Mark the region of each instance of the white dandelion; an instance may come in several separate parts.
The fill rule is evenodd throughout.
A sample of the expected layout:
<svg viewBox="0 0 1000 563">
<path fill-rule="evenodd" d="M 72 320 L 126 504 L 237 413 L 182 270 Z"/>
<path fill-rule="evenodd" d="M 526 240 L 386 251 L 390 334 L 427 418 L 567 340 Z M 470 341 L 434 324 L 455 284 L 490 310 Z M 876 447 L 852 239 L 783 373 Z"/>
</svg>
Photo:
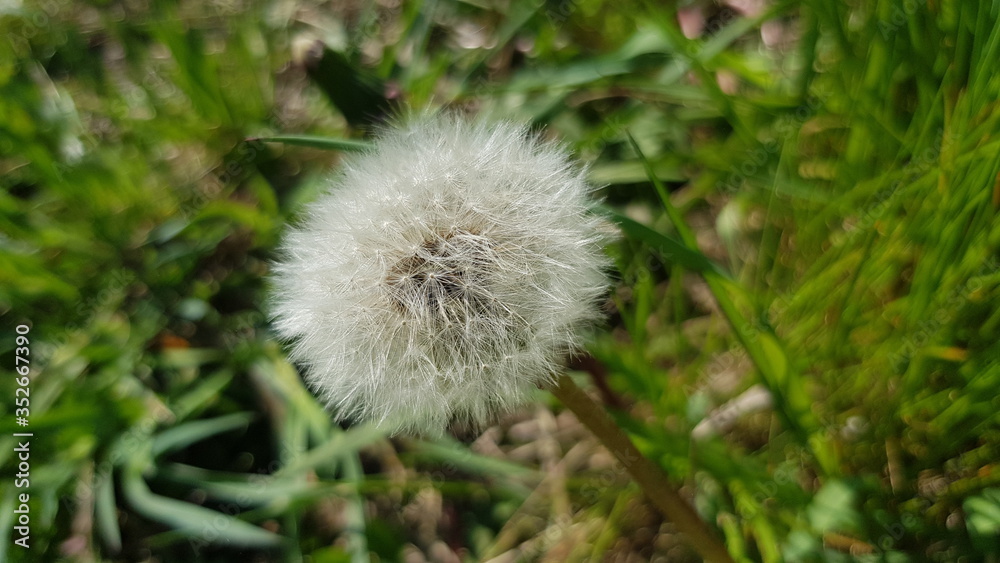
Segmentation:
<svg viewBox="0 0 1000 563">
<path fill-rule="evenodd" d="M 368 152 L 345 162 L 329 193 L 312 205 L 303 224 L 291 231 L 283 243 L 284 260 L 275 266 L 273 310 L 277 332 L 292 342 L 291 357 L 305 367 L 305 380 L 339 419 L 375 422 L 392 432 L 440 434 L 450 422 L 461 421 L 480 427 L 527 400 L 534 388 L 551 383 L 565 356 L 579 347 L 585 330 L 601 317 L 599 304 L 608 284 L 600 220 L 588 213 L 592 188 L 564 149 L 534 137 L 526 127 L 504 122 L 469 121 L 453 115 L 419 118 L 402 128 L 385 131 Z"/>
</svg>

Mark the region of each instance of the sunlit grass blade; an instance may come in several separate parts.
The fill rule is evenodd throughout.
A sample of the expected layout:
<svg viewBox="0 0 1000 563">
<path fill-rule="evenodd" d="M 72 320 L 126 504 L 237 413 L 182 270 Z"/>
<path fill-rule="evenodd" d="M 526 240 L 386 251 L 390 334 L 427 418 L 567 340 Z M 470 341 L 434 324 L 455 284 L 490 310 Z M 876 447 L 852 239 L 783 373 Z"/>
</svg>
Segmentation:
<svg viewBox="0 0 1000 563">
<path fill-rule="evenodd" d="M 641 241 L 650 247 L 656 249 L 665 260 L 696 272 L 711 272 L 726 278 L 731 276 L 720 266 L 712 261 L 699 251 L 691 248 L 683 243 L 673 238 L 658 232 L 636 221 L 612 210 L 606 208 L 605 213 L 620 226 L 623 232 L 632 238 Z"/>
<path fill-rule="evenodd" d="M 291 145 L 309 147 L 324 150 L 335 150 L 349 152 L 359 152 L 364 151 L 370 148 L 370 144 L 364 141 L 348 139 L 318 136 L 308 135 L 276 135 L 265 137 L 250 137 L 245 140 L 248 142 L 257 142 L 280 143 Z"/>
</svg>

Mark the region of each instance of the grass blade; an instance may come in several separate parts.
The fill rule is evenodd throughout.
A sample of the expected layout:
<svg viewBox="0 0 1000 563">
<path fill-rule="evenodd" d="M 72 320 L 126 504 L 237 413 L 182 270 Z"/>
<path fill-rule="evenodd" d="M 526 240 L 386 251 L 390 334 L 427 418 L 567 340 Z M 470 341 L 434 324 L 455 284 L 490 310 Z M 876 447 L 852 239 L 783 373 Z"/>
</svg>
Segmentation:
<svg viewBox="0 0 1000 563">
<path fill-rule="evenodd" d="M 137 512 L 149 518 L 170 526 L 187 537 L 208 544 L 219 542 L 228 545 L 251 546 L 274 546 L 281 543 L 282 538 L 278 535 L 225 514 L 173 499 L 154 494 L 148 487 L 136 467 L 131 467 L 123 478 L 123 492 L 129 503 Z"/>
<path fill-rule="evenodd" d="M 248 142 L 257 142 L 280 143 L 291 145 L 309 147 L 324 150 L 336 150 L 350 152 L 361 152 L 369 149 L 371 145 L 367 142 L 349 139 L 336 138 L 310 135 L 277 135 L 268 137 L 253 137 L 245 139 Z"/>
<path fill-rule="evenodd" d="M 237 413 L 212 419 L 189 422 L 166 430 L 157 435 L 152 443 L 152 452 L 155 457 L 178 450 L 214 435 L 245 427 L 253 417 L 253 413 Z"/>
<path fill-rule="evenodd" d="M 644 243 L 658 251 L 665 260 L 693 271 L 700 272 L 712 272 L 727 279 L 730 275 L 720 266 L 712 261 L 699 251 L 691 249 L 683 243 L 673 238 L 658 232 L 640 223 L 614 211 L 607 210 L 607 215 L 617 223 L 622 230 L 629 236 Z"/>
</svg>

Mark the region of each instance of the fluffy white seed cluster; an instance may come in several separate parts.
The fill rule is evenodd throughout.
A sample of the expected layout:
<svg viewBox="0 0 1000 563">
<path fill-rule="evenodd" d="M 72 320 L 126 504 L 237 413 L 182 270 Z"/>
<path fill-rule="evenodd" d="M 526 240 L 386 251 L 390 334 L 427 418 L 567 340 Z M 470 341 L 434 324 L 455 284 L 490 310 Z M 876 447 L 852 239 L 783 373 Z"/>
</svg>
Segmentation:
<svg viewBox="0 0 1000 563">
<path fill-rule="evenodd" d="M 293 342 L 292 358 L 306 367 L 306 381 L 341 420 L 374 421 L 392 431 L 439 435 L 450 422 L 463 421 L 478 427 L 525 401 L 535 387 L 549 382 L 566 355 L 580 345 L 582 331 L 601 316 L 599 304 L 608 284 L 600 220 L 587 213 L 592 190 L 565 150 L 536 138 L 526 127 L 504 122 L 469 121 L 453 115 L 420 118 L 398 129 L 385 131 L 370 151 L 345 163 L 330 192 L 312 206 L 304 223 L 290 232 L 284 242 L 284 260 L 275 266 L 273 310 L 277 332 Z"/>
</svg>

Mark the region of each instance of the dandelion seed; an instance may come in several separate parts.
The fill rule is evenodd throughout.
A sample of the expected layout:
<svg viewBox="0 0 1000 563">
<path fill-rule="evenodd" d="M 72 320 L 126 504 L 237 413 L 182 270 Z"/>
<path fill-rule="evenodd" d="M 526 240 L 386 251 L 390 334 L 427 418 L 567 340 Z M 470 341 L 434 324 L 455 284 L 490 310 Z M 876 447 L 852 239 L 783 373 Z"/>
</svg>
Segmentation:
<svg viewBox="0 0 1000 563">
<path fill-rule="evenodd" d="M 284 242 L 284 260 L 275 266 L 273 310 L 277 332 L 293 343 L 290 357 L 304 365 L 306 381 L 340 420 L 373 421 L 394 432 L 439 434 L 454 420 L 481 426 L 525 401 L 534 388 L 551 382 L 565 355 L 579 347 L 584 329 L 600 317 L 599 302 L 607 286 L 599 220 L 586 212 L 592 190 L 565 150 L 534 137 L 526 128 L 509 123 L 486 123 L 447 115 L 421 118 L 396 130 L 385 131 L 369 152 L 345 163 L 330 192 L 313 205 L 302 225 L 292 230 Z"/>
</svg>

